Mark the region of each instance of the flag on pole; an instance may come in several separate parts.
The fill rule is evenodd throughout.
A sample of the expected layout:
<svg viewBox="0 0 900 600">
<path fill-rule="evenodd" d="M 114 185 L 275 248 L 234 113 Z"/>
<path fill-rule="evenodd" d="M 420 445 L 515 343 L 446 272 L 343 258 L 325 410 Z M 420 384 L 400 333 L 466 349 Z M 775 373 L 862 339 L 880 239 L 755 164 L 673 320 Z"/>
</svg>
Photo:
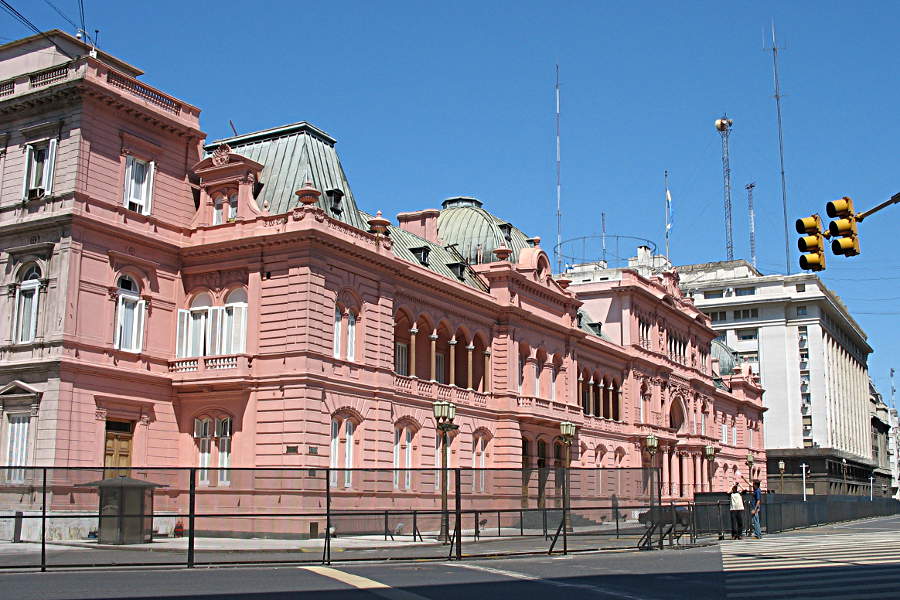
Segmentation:
<svg viewBox="0 0 900 600">
<path fill-rule="evenodd" d="M 668 220 L 667 218 L 666 231 L 667 233 L 672 228 L 673 220 L 672 199 L 670 190 L 667 187 L 666 192 L 666 201 Z"/>
</svg>

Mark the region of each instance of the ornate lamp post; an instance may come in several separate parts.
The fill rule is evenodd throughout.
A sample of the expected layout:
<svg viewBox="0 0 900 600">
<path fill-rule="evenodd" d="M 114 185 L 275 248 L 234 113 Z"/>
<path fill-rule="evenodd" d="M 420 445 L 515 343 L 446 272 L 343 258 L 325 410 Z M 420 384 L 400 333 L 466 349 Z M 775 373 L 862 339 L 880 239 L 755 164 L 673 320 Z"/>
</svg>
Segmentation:
<svg viewBox="0 0 900 600">
<path fill-rule="evenodd" d="M 453 422 L 455 417 L 456 407 L 451 402 L 438 400 L 433 403 L 433 414 L 442 439 L 439 450 L 441 454 L 441 523 L 439 539 L 445 543 L 449 542 L 448 486 L 447 444 L 448 440 L 448 433 L 459 428 Z"/>
<path fill-rule="evenodd" d="M 565 479 L 564 484 L 563 506 L 566 531 L 571 531 L 570 517 L 569 512 L 570 508 L 569 503 L 570 466 L 571 458 L 571 446 L 574 439 L 576 428 L 575 424 L 567 421 L 560 422 L 560 430 L 561 438 L 565 448 L 564 465 L 564 475 Z"/>
<path fill-rule="evenodd" d="M 784 492 L 784 483 L 783 478 L 784 480 L 785 462 L 782 460 L 778 460 L 778 467 L 780 474 L 780 492 L 783 496 Z"/>
<path fill-rule="evenodd" d="M 747 465 L 748 469 L 749 481 L 752 485 L 753 477 L 753 466 L 755 462 L 755 458 L 752 454 L 748 454 L 745 461 Z"/>
<path fill-rule="evenodd" d="M 704 448 L 704 453 L 707 460 L 707 473 L 706 473 L 708 484 L 708 491 L 712 493 L 711 470 L 711 463 L 714 459 L 717 452 L 717 448 L 712 445 L 706 445 Z"/>
<path fill-rule="evenodd" d="M 652 433 L 650 433 L 644 440 L 644 446 L 650 457 L 649 463 L 651 468 L 653 468 L 654 457 L 659 448 L 659 438 Z M 661 478 L 661 473 L 658 472 L 658 483 L 657 488 L 660 492 L 660 498 L 661 496 L 662 483 Z"/>
</svg>

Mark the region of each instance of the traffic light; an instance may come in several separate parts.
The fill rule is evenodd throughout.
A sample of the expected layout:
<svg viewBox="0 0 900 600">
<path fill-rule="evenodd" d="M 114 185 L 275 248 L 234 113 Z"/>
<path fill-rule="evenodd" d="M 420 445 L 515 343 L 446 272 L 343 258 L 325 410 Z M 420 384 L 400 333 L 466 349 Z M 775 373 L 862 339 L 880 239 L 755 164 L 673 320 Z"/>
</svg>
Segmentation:
<svg viewBox="0 0 900 600">
<path fill-rule="evenodd" d="M 806 234 L 798 240 L 798 249 L 804 253 L 800 258 L 799 262 L 801 269 L 816 271 L 825 270 L 825 244 L 824 239 L 826 235 L 822 230 L 822 222 L 818 213 L 807 217 L 796 220 L 796 229 L 799 234 Z"/>
<path fill-rule="evenodd" d="M 832 238 L 832 251 L 835 255 L 854 256 L 860 253 L 857 224 L 857 217 L 853 209 L 853 201 L 848 197 L 826 203 L 826 211 L 829 217 L 833 219 L 829 224 L 829 232 Z"/>
</svg>

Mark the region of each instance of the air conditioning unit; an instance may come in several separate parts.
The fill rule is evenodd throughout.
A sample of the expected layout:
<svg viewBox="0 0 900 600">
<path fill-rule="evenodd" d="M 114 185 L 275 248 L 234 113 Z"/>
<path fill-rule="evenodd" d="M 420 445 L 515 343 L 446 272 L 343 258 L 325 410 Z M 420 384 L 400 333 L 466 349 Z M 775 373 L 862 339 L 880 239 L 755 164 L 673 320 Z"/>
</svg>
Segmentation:
<svg viewBox="0 0 900 600">
<path fill-rule="evenodd" d="M 44 189 L 40 187 L 35 188 L 28 189 L 27 196 L 27 200 L 36 200 L 42 198 L 44 195 Z"/>
</svg>

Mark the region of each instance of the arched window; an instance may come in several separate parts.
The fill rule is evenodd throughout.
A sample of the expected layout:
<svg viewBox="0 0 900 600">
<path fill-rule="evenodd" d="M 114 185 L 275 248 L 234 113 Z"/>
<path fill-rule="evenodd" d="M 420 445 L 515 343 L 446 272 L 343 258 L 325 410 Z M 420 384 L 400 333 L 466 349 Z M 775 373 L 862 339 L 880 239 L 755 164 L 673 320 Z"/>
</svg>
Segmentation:
<svg viewBox="0 0 900 600">
<path fill-rule="evenodd" d="M 348 418 L 345 422 L 345 468 L 344 487 L 349 488 L 352 486 L 353 462 L 353 438 L 355 431 L 355 424 Z"/>
<path fill-rule="evenodd" d="M 33 341 L 36 337 L 38 317 L 41 272 L 37 265 L 29 265 L 23 272 L 16 290 L 14 341 L 18 343 L 27 343 Z"/>
<path fill-rule="evenodd" d="M 356 424 L 351 418 L 333 417 L 331 423 L 330 455 L 329 460 L 331 471 L 329 484 L 333 487 L 337 487 L 340 481 L 343 480 L 343 487 L 350 488 L 353 482 L 354 454 L 354 439 Z M 343 479 L 339 475 L 339 471 L 343 471 Z M 343 453 L 340 447 L 343 442 Z"/>
<path fill-rule="evenodd" d="M 239 354 L 245 352 L 247 309 L 247 291 L 243 288 L 236 288 L 225 297 L 225 306 L 213 306 L 213 301 L 210 294 L 205 292 L 196 295 L 191 302 L 189 309 L 178 311 L 176 356 L 181 357 L 189 357 Z"/>
<path fill-rule="evenodd" d="M 435 450 L 434 454 L 435 468 L 435 489 L 440 489 L 440 472 L 442 467 L 441 456 L 441 449 L 443 448 L 444 455 L 446 458 L 447 471 L 446 476 L 448 489 L 450 489 L 451 449 L 454 438 L 447 434 L 445 445 L 442 441 L 443 436 L 441 432 L 436 430 L 435 433 Z"/>
<path fill-rule="evenodd" d="M 331 487 L 336 487 L 338 479 L 339 458 L 340 438 L 339 440 L 340 430 L 340 422 L 336 419 L 332 419 L 331 426 L 330 449 L 330 459 L 329 464 L 331 469 L 330 474 L 330 481 L 329 483 Z"/>
<path fill-rule="evenodd" d="M 230 471 L 232 455 L 232 445 L 233 421 L 231 416 L 221 415 L 204 415 L 194 419 L 194 437 L 198 451 L 198 482 L 202 485 L 213 485 L 211 474 L 217 473 L 216 484 L 221 486 L 229 485 L 231 480 Z"/>
<path fill-rule="evenodd" d="M 238 198 L 237 193 L 233 193 L 227 196 L 223 193 L 220 193 L 215 196 L 214 202 L 213 225 L 216 225 L 233 221 L 237 215 L 237 208 Z"/>
<path fill-rule="evenodd" d="M 478 435 L 473 438 L 472 453 L 472 467 L 473 471 L 472 480 L 473 492 L 485 492 L 486 471 L 487 438 L 482 435 Z"/>
<path fill-rule="evenodd" d="M 139 285 L 130 276 L 124 275 L 118 278 L 118 290 L 117 313 L 114 343 L 115 348 L 129 352 L 138 352 L 142 351 L 144 321 L 145 301 L 139 298 Z"/>
<path fill-rule="evenodd" d="M 224 315 L 222 331 L 222 343 L 221 354 L 239 354 L 245 352 L 247 304 L 247 291 L 243 288 L 236 288 L 225 297 Z"/>
</svg>

